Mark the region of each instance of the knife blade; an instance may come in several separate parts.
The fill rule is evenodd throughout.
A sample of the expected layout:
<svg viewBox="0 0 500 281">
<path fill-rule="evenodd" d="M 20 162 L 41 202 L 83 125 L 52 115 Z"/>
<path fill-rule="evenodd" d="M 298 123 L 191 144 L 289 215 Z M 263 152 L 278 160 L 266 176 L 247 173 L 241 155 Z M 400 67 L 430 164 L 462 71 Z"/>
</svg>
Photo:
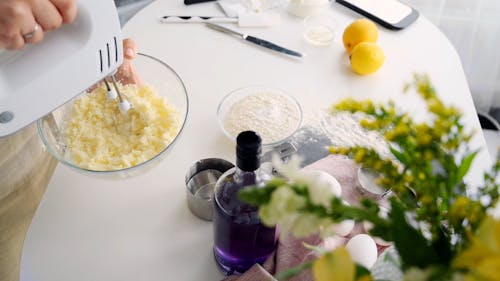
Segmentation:
<svg viewBox="0 0 500 281">
<path fill-rule="evenodd" d="M 227 34 L 231 34 L 256 45 L 281 53 L 292 56 L 300 58 L 304 56 L 300 53 L 280 46 L 266 40 L 262 39 L 246 34 L 241 33 L 225 27 L 216 24 L 205 22 L 206 26 L 210 28 Z"/>
</svg>

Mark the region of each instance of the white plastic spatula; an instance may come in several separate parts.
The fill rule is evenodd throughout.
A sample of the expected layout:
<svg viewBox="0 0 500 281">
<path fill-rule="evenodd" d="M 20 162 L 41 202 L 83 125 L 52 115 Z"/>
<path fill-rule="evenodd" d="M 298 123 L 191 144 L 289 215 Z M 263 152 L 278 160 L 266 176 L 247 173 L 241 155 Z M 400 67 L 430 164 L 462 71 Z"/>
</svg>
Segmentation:
<svg viewBox="0 0 500 281">
<path fill-rule="evenodd" d="M 121 29 L 116 8 L 113 0 L 79 0 L 78 5 L 78 15 L 74 23 L 62 26 L 60 29 L 46 33 L 44 40 L 40 43 L 26 46 L 22 51 L 0 51 L 0 137 L 9 135 L 21 129 L 52 111 L 115 71 L 122 64 L 123 56 Z"/>
</svg>

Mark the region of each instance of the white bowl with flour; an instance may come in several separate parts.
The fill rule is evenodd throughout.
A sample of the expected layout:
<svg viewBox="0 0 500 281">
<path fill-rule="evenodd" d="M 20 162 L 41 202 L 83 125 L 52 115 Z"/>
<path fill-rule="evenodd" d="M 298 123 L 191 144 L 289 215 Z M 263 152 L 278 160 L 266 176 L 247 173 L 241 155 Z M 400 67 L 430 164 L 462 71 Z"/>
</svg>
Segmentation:
<svg viewBox="0 0 500 281">
<path fill-rule="evenodd" d="M 239 133 L 243 131 L 250 130 L 257 132 L 261 137 L 263 146 L 274 146 L 279 144 L 291 137 L 300 127 L 302 122 L 302 110 L 300 105 L 297 100 L 282 90 L 266 86 L 249 86 L 234 90 L 223 98 L 218 108 L 218 120 L 224 134 L 234 141 Z"/>
</svg>

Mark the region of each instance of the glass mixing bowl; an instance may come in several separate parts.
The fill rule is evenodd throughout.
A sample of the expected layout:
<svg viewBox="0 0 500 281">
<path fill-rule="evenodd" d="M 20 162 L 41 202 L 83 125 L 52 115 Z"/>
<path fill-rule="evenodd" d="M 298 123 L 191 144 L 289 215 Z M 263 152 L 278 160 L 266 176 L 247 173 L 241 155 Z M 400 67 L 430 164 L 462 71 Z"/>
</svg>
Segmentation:
<svg viewBox="0 0 500 281">
<path fill-rule="evenodd" d="M 43 142 L 50 154 L 54 156 L 59 162 L 81 173 L 101 178 L 114 179 L 124 178 L 141 174 L 151 168 L 166 156 L 167 152 L 173 147 L 184 127 L 188 112 L 189 103 L 186 89 L 181 79 L 173 69 L 165 63 L 158 59 L 146 54 L 140 54 L 131 62 L 139 76 L 145 84 L 153 87 L 160 96 L 166 97 L 168 103 L 173 105 L 179 112 L 179 127 L 178 131 L 170 144 L 163 148 L 160 152 L 150 159 L 134 166 L 122 169 L 102 171 L 87 169 L 80 167 L 71 160 L 63 135 L 65 122 L 69 117 L 75 101 L 80 95 L 68 102 L 46 116 L 37 121 L 38 132 Z M 81 95 L 86 95 L 88 90 Z M 94 89 L 95 85 L 89 88 Z"/>
<path fill-rule="evenodd" d="M 219 124 L 224 134 L 230 139 L 235 142 L 238 133 L 245 130 L 251 130 L 256 132 L 261 135 L 263 148 L 272 148 L 288 140 L 301 126 L 303 114 L 302 109 L 298 101 L 293 97 L 282 90 L 272 87 L 271 86 L 249 86 L 237 89 L 233 91 L 223 98 L 218 107 L 217 114 Z M 269 93 L 271 97 L 261 96 Z"/>
</svg>

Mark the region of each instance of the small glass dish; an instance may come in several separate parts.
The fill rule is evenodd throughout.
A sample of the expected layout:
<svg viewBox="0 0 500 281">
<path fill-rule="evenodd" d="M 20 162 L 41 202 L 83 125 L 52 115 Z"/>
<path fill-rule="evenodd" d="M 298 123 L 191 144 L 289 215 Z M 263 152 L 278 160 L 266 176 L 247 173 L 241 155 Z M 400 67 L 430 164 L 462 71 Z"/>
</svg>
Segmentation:
<svg viewBox="0 0 500 281">
<path fill-rule="evenodd" d="M 267 148 L 277 146 L 291 137 L 300 127 L 302 123 L 303 114 L 302 109 L 299 103 L 295 98 L 281 90 L 266 86 L 249 86 L 234 90 L 224 97 L 220 103 L 217 110 L 218 122 L 224 134 L 233 141 L 236 142 L 236 137 L 241 131 L 251 130 L 256 132 L 262 137 L 262 147 Z"/>
<path fill-rule="evenodd" d="M 83 95 L 88 95 L 89 91 L 99 86 L 103 82 L 99 82 L 92 86 L 86 91 L 74 98 L 51 113 L 37 121 L 38 131 L 43 143 L 50 154 L 63 164 L 81 173 L 96 177 L 108 179 L 118 179 L 125 178 L 141 174 L 151 168 L 166 156 L 177 140 L 184 127 L 188 112 L 188 98 L 186 89 L 183 82 L 174 70 L 165 63 L 158 59 L 145 54 L 139 54 L 132 62 L 136 72 L 146 85 L 153 87 L 156 91 L 158 95 L 166 98 L 168 103 L 174 106 L 178 112 L 178 129 L 170 143 L 163 148 L 154 156 L 150 159 L 131 167 L 113 170 L 95 170 L 83 168 L 72 161 L 64 136 L 64 131 L 66 123 L 73 109 L 73 105 L 77 99 Z"/>
<path fill-rule="evenodd" d="M 359 185 L 358 190 L 362 196 L 376 200 L 379 200 L 384 198 L 391 194 L 391 189 L 386 189 L 376 184 L 376 181 L 379 175 L 376 171 L 370 168 L 366 168 L 361 166 L 358 169 L 357 173 Z"/>
<path fill-rule="evenodd" d="M 336 35 L 337 23 L 334 19 L 333 15 L 327 14 L 315 14 L 308 17 L 304 19 L 304 27 L 303 38 L 309 43 L 313 45 L 320 46 L 328 46 L 333 42 Z"/>
</svg>

